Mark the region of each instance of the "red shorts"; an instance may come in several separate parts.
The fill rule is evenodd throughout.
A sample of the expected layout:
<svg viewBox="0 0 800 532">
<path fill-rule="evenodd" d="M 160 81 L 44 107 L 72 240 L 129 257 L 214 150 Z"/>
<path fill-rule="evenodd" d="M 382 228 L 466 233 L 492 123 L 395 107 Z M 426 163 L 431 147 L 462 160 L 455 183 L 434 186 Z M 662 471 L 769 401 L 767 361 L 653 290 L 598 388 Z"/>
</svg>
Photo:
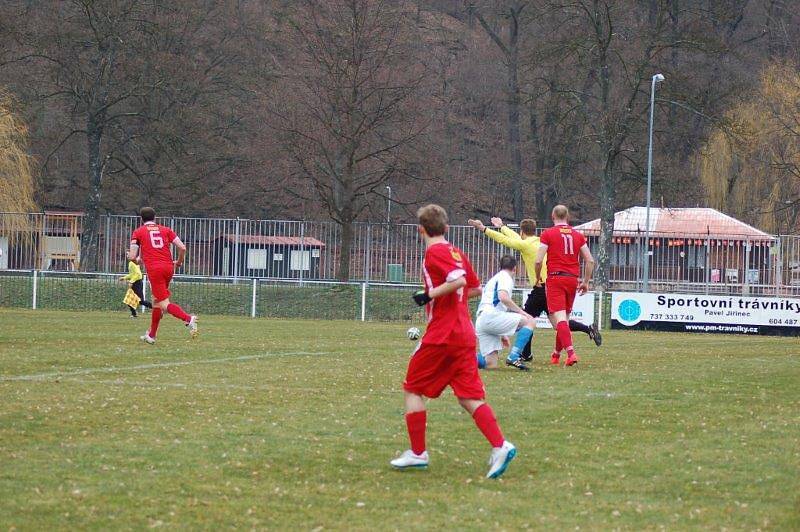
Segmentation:
<svg viewBox="0 0 800 532">
<path fill-rule="evenodd" d="M 474 346 L 454 346 L 442 344 L 420 344 L 410 359 L 403 387 L 405 391 L 432 398 L 438 397 L 447 386 L 451 386 L 456 397 L 460 399 L 473 399 L 480 400 L 485 397 L 485 390 L 481 379 L 478 370 Z"/>
<path fill-rule="evenodd" d="M 568 317 L 572 310 L 578 284 L 578 278 L 567 276 L 552 276 L 548 275 L 546 282 L 546 294 L 548 313 L 553 313 L 559 311 L 566 311 Z"/>
<path fill-rule="evenodd" d="M 165 265 L 157 265 L 147 268 L 147 275 L 154 301 L 161 301 L 170 298 L 169 284 L 174 274 L 174 264 Z"/>
</svg>

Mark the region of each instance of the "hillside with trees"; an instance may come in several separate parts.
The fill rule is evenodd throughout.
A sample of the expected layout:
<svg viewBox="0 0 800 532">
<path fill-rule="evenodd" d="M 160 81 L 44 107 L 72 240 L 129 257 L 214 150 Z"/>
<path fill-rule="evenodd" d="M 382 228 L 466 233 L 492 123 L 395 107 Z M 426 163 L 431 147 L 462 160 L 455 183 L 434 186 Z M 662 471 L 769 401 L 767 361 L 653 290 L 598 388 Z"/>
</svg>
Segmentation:
<svg viewBox="0 0 800 532">
<path fill-rule="evenodd" d="M 712 205 L 772 231 L 796 230 L 798 197 L 797 126 L 800 11 L 789 0 L 499 0 L 495 1 L 407 0 L 253 1 L 68 0 L 10 1 L 0 4 L 0 87 L 5 107 L 27 130 L 24 145 L 35 169 L 35 204 L 87 212 L 85 242 L 92 242 L 93 225 L 102 212 L 132 213 L 144 203 L 176 215 L 332 219 L 346 231 L 357 220 L 382 220 L 390 186 L 395 221 L 409 221 L 415 205 L 429 200 L 443 203 L 456 221 L 492 214 L 511 220 L 529 217 L 544 220 L 554 202 L 568 203 L 579 220 L 601 216 L 607 245 L 613 211 L 644 201 L 650 80 L 659 71 L 667 78 L 658 88 L 655 115 L 654 203 L 672 206 Z"/>
</svg>

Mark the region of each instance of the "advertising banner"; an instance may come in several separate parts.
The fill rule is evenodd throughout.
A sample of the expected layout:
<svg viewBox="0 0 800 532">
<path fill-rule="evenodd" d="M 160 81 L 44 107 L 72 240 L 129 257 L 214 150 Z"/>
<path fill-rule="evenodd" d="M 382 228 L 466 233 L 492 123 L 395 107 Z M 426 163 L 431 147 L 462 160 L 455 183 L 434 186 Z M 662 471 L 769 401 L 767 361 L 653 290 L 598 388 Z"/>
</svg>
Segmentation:
<svg viewBox="0 0 800 532">
<path fill-rule="evenodd" d="M 586 292 L 588 293 L 576 297 L 570 318 L 590 326 L 594 322 L 595 300 L 595 296 L 594 292 Z M 541 317 L 536 317 L 536 324 L 537 328 L 552 328 L 552 326 L 544 313 Z M 522 305 L 529 292 L 530 291 L 525 291 L 523 296 Z"/>
<path fill-rule="evenodd" d="M 800 299 L 792 298 L 701 295 L 662 293 L 636 293 L 614 292 L 612 296 L 611 328 L 616 329 L 644 329 L 690 332 L 776 335 L 800 335 Z"/>
</svg>

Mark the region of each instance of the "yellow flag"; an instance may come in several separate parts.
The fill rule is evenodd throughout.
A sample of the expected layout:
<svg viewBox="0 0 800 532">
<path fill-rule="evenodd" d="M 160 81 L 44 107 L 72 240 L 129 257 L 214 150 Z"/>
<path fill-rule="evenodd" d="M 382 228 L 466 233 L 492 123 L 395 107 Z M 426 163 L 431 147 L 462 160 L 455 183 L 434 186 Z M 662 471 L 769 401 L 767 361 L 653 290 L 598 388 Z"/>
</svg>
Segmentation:
<svg viewBox="0 0 800 532">
<path fill-rule="evenodd" d="M 135 308 L 139 306 L 141 300 L 137 294 L 130 288 L 127 291 L 123 300 L 123 303 L 133 308 Z"/>
</svg>

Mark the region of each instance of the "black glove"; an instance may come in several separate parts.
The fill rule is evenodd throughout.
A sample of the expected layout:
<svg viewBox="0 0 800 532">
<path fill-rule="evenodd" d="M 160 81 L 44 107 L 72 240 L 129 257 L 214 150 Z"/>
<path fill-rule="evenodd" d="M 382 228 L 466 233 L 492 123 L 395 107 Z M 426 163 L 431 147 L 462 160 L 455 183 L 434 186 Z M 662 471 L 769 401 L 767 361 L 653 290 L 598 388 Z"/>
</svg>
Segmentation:
<svg viewBox="0 0 800 532">
<path fill-rule="evenodd" d="M 419 290 L 415 292 L 412 296 L 412 298 L 418 306 L 424 306 L 433 299 L 427 294 L 426 290 L 422 289 L 424 290 Z"/>
</svg>

